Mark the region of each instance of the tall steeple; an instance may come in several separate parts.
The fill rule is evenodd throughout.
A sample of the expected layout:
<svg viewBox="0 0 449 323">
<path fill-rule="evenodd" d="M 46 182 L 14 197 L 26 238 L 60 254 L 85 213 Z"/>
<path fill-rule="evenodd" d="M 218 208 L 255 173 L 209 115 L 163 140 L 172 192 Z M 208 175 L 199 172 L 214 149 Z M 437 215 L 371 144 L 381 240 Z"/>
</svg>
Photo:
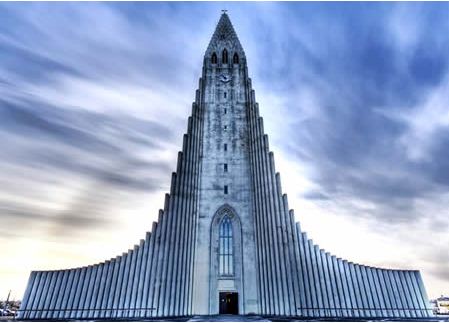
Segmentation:
<svg viewBox="0 0 449 323">
<path fill-rule="evenodd" d="M 211 50 L 223 49 L 225 47 L 243 52 L 243 49 L 241 45 L 237 35 L 229 18 L 226 12 L 223 12 L 221 16 L 211 39 L 209 45 L 207 49 L 207 53 L 210 53 Z"/>
<path fill-rule="evenodd" d="M 232 53 L 232 56 L 229 55 L 229 60 L 233 59 L 234 54 L 237 54 L 239 59 L 242 63 L 246 62 L 245 54 L 242 46 L 226 11 L 224 11 L 221 16 L 210 41 L 205 54 L 205 58 L 212 59 L 213 53 L 216 53 L 217 57 L 218 58 L 222 57 L 223 50 L 225 50 L 229 53 Z"/>
</svg>

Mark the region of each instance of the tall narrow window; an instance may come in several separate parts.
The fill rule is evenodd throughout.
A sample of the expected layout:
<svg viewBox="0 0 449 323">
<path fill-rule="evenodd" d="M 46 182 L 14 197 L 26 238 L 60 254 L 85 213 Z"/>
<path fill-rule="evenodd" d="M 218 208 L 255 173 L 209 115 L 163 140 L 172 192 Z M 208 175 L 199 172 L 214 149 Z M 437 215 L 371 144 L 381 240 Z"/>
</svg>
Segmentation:
<svg viewBox="0 0 449 323">
<path fill-rule="evenodd" d="M 232 223 L 230 218 L 227 214 L 222 220 L 219 227 L 219 274 L 222 276 L 232 276 L 234 273 L 233 243 Z"/>
<path fill-rule="evenodd" d="M 222 53 L 222 62 L 223 64 L 227 64 L 228 62 L 228 53 L 226 49 L 224 49 Z"/>
<path fill-rule="evenodd" d="M 224 165 L 224 172 L 228 172 L 228 165 L 226 162 Z"/>
<path fill-rule="evenodd" d="M 224 92 L 224 98 L 227 98 L 227 92 Z"/>
<path fill-rule="evenodd" d="M 225 142 L 224 147 L 224 151 L 227 151 L 227 144 Z"/>
<path fill-rule="evenodd" d="M 227 110 L 228 109 L 224 108 L 224 114 L 227 114 Z"/>
<path fill-rule="evenodd" d="M 233 62 L 234 64 L 238 64 L 239 62 L 239 58 L 237 53 L 235 53 L 233 57 Z"/>
<path fill-rule="evenodd" d="M 226 184 L 224 187 L 224 194 L 228 194 L 228 187 Z"/>
<path fill-rule="evenodd" d="M 217 64 L 217 56 L 215 52 L 214 52 L 211 57 L 211 63 L 213 64 Z"/>
</svg>

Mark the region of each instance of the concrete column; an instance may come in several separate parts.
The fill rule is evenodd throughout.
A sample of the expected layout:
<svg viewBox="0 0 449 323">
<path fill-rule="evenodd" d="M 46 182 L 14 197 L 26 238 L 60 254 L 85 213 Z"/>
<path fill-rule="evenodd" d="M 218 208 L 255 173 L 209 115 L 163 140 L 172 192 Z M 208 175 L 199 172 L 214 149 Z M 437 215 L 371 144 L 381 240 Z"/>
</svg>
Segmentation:
<svg viewBox="0 0 449 323">
<path fill-rule="evenodd" d="M 333 265 L 336 288 L 337 293 L 339 301 L 339 305 L 340 311 L 338 311 L 340 317 L 346 317 L 348 314 L 346 310 L 350 305 L 350 302 L 347 288 L 346 281 L 343 276 L 341 259 L 331 254 L 331 260 Z"/>
<path fill-rule="evenodd" d="M 296 249 L 297 266 L 298 288 L 298 301 L 297 305 L 299 309 L 298 310 L 298 315 L 303 316 L 307 316 L 307 310 L 306 295 L 305 273 L 306 269 L 304 265 L 303 252 L 302 247 L 302 241 L 300 224 L 299 222 L 294 226 L 296 227 L 293 233 L 295 237 L 295 242 L 297 246 Z M 293 210 L 291 210 L 291 216 L 294 220 Z"/>
<path fill-rule="evenodd" d="M 99 266 L 98 264 L 94 264 L 91 269 L 91 273 L 89 289 L 85 304 L 86 311 L 84 313 L 83 317 L 87 318 L 91 318 L 94 316 L 94 312 L 97 296 L 98 298 L 99 281 L 99 277 L 100 275 L 99 270 Z"/>
<path fill-rule="evenodd" d="M 358 309 L 357 311 L 358 306 L 356 298 L 355 290 L 355 286 L 351 272 L 350 265 L 346 260 L 343 260 L 343 266 L 345 274 L 345 276 L 348 286 L 348 288 L 351 304 L 350 316 L 359 317 L 360 315 Z"/>
<path fill-rule="evenodd" d="M 416 278 L 414 274 L 414 271 L 409 271 L 410 282 L 413 287 L 417 304 L 417 310 L 418 308 L 417 315 L 419 317 L 424 317 L 426 316 L 426 312 L 422 310 L 426 307 L 423 305 L 422 300 L 420 293 L 419 286 L 417 285 Z"/>
<path fill-rule="evenodd" d="M 60 311 L 63 307 L 62 304 L 66 291 L 68 287 L 67 285 L 69 273 L 69 270 L 63 270 L 62 272 L 63 274 L 61 284 L 59 288 L 59 293 L 55 304 L 55 308 L 56 310 L 53 316 L 54 319 L 58 319 L 61 315 L 62 312 Z"/>
<path fill-rule="evenodd" d="M 370 267 L 365 267 L 367 278 L 368 276 L 368 284 L 369 282 L 372 303 L 372 307 L 375 309 L 371 312 L 373 317 L 382 317 L 382 314 L 380 310 L 381 306 L 379 299 L 379 295 L 376 286 L 373 271 L 374 273 L 374 268 Z"/>
<path fill-rule="evenodd" d="M 258 189 L 257 203 L 259 207 L 258 213 L 261 220 L 261 231 L 264 241 L 265 267 L 266 284 L 265 289 L 266 293 L 265 298 L 267 299 L 265 311 L 266 314 L 275 314 L 275 299 L 279 297 L 278 293 L 273 284 L 273 275 L 275 271 L 275 268 L 273 256 L 273 247 L 271 243 L 272 239 L 272 234 L 270 228 L 267 207 L 267 202 L 265 190 L 265 177 L 262 171 L 263 167 L 262 166 L 263 163 L 262 158 L 264 151 L 262 139 L 263 135 L 262 124 L 262 119 L 259 116 L 255 122 L 256 128 L 256 155 L 257 167 L 256 165 L 257 174 L 256 178 L 258 181 L 258 186 L 255 187 Z"/>
<path fill-rule="evenodd" d="M 136 315 L 135 311 L 136 305 L 136 300 L 138 288 L 140 269 L 140 268 L 142 261 L 142 256 L 143 246 L 144 240 L 140 240 L 140 245 L 135 247 L 135 263 L 133 273 L 133 278 L 132 287 L 130 295 L 130 300 L 129 307 L 130 309 L 128 318 L 129 317 L 135 317 Z"/>
<path fill-rule="evenodd" d="M 82 281 L 81 288 L 79 291 L 78 303 L 77 304 L 76 318 L 82 318 L 83 316 L 84 303 L 86 299 L 86 294 L 90 287 L 90 280 L 89 282 L 92 266 L 86 266 L 88 267 L 83 267 L 82 272 L 83 277 Z"/>
<path fill-rule="evenodd" d="M 334 297 L 332 287 L 332 282 L 330 276 L 331 276 L 330 271 L 329 264 L 327 258 L 326 252 L 322 249 L 320 249 L 320 254 L 322 265 L 323 275 L 325 284 L 324 289 L 325 287 L 325 293 L 326 297 L 325 302 L 325 307 L 327 303 L 327 306 L 328 310 L 326 314 L 328 316 L 334 317 L 336 316 L 336 312 L 335 308 L 336 308 L 334 301 Z"/>
<path fill-rule="evenodd" d="M 115 266 L 115 259 L 110 259 L 107 267 L 108 268 L 107 273 L 107 275 L 105 280 L 105 284 L 101 306 L 102 310 L 102 314 L 104 318 L 110 317 L 111 310 L 110 312 L 108 305 L 110 299 L 112 298 L 111 289 L 113 270 Z"/>
<path fill-rule="evenodd" d="M 165 214 L 161 209 L 159 212 L 158 224 L 157 229 L 155 235 L 156 236 L 154 249 L 153 256 L 153 263 L 150 276 L 151 278 L 150 282 L 149 295 L 149 300 L 151 300 L 151 304 L 148 306 L 153 309 L 151 311 L 151 316 L 153 317 L 157 316 L 156 308 L 157 304 L 156 297 L 157 279 L 158 281 L 157 274 L 157 270 L 160 265 L 159 260 L 160 259 L 159 255 L 161 252 L 160 243 L 162 232 L 162 228 L 161 224 L 165 221 Z M 168 209 L 168 194 L 166 193 L 165 204 Z"/>
<path fill-rule="evenodd" d="M 425 317 L 429 317 L 434 316 L 432 311 L 430 307 L 430 305 L 426 291 L 424 287 L 422 279 L 419 271 L 414 271 L 413 273 L 415 277 L 415 281 L 420 291 L 421 300 L 423 305 L 423 309 L 425 309 Z"/>
<path fill-rule="evenodd" d="M 259 265 L 258 267 L 257 265 L 259 285 L 258 291 L 259 307 L 259 313 L 265 313 L 266 303 L 265 292 L 266 294 L 265 283 L 266 285 L 265 276 L 265 260 L 262 256 L 262 248 L 261 223 L 258 199 L 258 195 L 259 191 L 258 186 L 258 179 L 256 174 L 257 170 L 256 165 L 256 155 L 255 132 L 255 126 L 254 122 L 255 118 L 254 107 L 254 103 L 248 101 L 248 107 L 247 111 L 248 119 L 248 125 L 249 147 L 250 151 L 249 155 L 251 166 L 251 175 L 253 179 L 254 191 L 254 195 L 255 199 L 253 205 L 254 212 L 256 249 L 256 261 Z M 248 93 L 250 91 L 246 85 L 245 94 L 247 98 L 249 97 Z"/>
<path fill-rule="evenodd" d="M 410 271 L 402 271 L 404 285 L 408 286 L 407 287 L 408 293 L 410 300 L 410 307 L 412 308 L 411 312 L 413 317 L 419 317 L 421 316 L 418 310 L 419 306 L 418 299 L 417 301 L 416 295 L 417 297 L 416 292 L 410 278 Z"/>
<path fill-rule="evenodd" d="M 272 187 L 271 196 L 273 203 L 273 212 L 277 230 L 275 231 L 278 242 L 278 252 L 280 263 L 279 273 L 282 281 L 282 300 L 283 306 L 281 307 L 283 315 L 290 315 L 291 311 L 290 295 L 291 293 L 289 284 L 291 284 L 288 272 L 289 267 L 288 251 L 288 246 L 285 240 L 285 225 L 282 219 L 283 218 L 282 209 L 280 205 L 281 193 L 278 189 L 278 184 L 275 177 L 275 171 L 274 156 L 272 152 L 269 152 L 268 157 L 270 186 Z M 265 136 L 266 139 L 268 143 L 268 136 Z"/>
<path fill-rule="evenodd" d="M 43 304 L 38 308 L 42 311 L 39 312 L 39 318 L 47 318 L 48 312 L 47 310 L 49 305 L 50 300 L 52 293 L 52 289 L 54 286 L 54 282 L 53 271 L 47 271 L 47 275 L 46 282 L 44 286 L 44 289 L 41 296 L 40 304 Z"/>
<path fill-rule="evenodd" d="M 319 300 L 321 297 L 319 293 L 319 284 L 317 271 L 316 264 L 316 259 L 314 255 L 314 250 L 312 240 L 307 239 L 306 244 L 307 249 L 306 250 L 307 253 L 306 258 L 308 262 L 308 269 L 310 284 L 310 289 L 312 304 L 312 317 L 319 317 Z"/>
<path fill-rule="evenodd" d="M 176 285 L 176 279 L 177 275 L 174 271 L 177 265 L 176 263 L 179 259 L 179 247 L 177 244 L 179 241 L 180 230 L 179 230 L 181 218 L 183 216 L 182 211 L 182 202 L 181 193 L 185 184 L 185 168 L 187 162 L 184 157 L 186 152 L 187 141 L 187 137 L 186 133 L 183 137 L 183 147 L 182 152 L 178 152 L 177 178 L 174 190 L 173 204 L 170 221 L 170 229 L 169 227 L 170 237 L 168 241 L 166 277 L 164 280 L 165 284 L 164 292 L 162 297 L 163 309 L 163 316 L 168 316 L 173 315 L 175 298 L 174 299 L 175 294 L 171 294 L 172 289 L 172 285 Z M 191 127 L 191 118 L 190 116 L 189 121 Z"/>
<path fill-rule="evenodd" d="M 404 311 L 406 317 L 412 317 L 412 316 L 409 309 L 409 302 L 407 293 L 404 289 L 400 275 L 400 271 L 396 270 L 393 270 L 392 272 L 394 276 L 395 280 L 398 290 L 401 301 L 402 307 Z"/>
<path fill-rule="evenodd" d="M 323 254 L 325 258 L 324 258 L 327 264 L 327 271 L 329 275 L 327 283 L 328 283 L 329 292 L 328 292 L 330 303 L 331 308 L 335 308 L 331 310 L 331 317 L 341 317 L 341 310 L 339 310 L 341 307 L 338 290 L 337 277 L 336 279 L 335 272 L 334 263 L 331 256 L 329 252 Z"/>
<path fill-rule="evenodd" d="M 126 254 L 122 252 L 122 255 L 118 257 L 116 262 L 116 266 L 118 266 L 117 279 L 116 285 L 114 293 L 113 307 L 114 309 L 111 315 L 112 318 L 116 318 L 118 317 L 118 313 L 121 305 L 120 302 L 123 282 L 123 278 L 125 269 Z"/>
<path fill-rule="evenodd" d="M 392 310 L 391 313 L 392 313 L 392 317 L 399 317 L 398 306 L 397 307 L 395 296 L 392 289 L 387 270 L 383 269 L 381 269 L 380 271 L 379 269 L 379 274 L 383 279 L 383 280 L 385 287 L 386 292 L 385 294 Z"/>
<path fill-rule="evenodd" d="M 392 312 L 387 310 L 390 308 L 389 299 L 388 301 L 388 296 L 385 290 L 384 291 L 385 287 L 382 287 L 383 282 L 383 278 L 379 277 L 379 273 L 380 269 L 376 268 L 372 268 L 373 277 L 376 290 L 376 293 L 378 297 L 379 303 L 380 313 L 379 317 L 392 317 Z"/>
<path fill-rule="evenodd" d="M 117 308 L 116 301 L 116 293 L 119 288 L 120 285 L 118 279 L 119 272 L 120 268 L 121 256 L 117 256 L 113 261 L 113 269 L 112 278 L 107 305 L 107 308 L 112 310 L 108 311 L 106 316 L 109 318 L 114 318 L 116 314 L 115 308 L 116 309 Z"/>
<path fill-rule="evenodd" d="M 142 305 L 147 309 L 143 313 L 143 317 L 150 317 L 152 312 L 150 308 L 152 301 L 150 297 L 150 288 L 151 280 L 154 280 L 154 277 L 150 276 L 153 269 L 154 263 L 153 258 L 154 260 L 154 255 L 155 249 L 154 251 L 156 233 L 157 229 L 157 223 L 153 222 L 151 234 L 149 244 L 148 246 L 149 248 L 147 260 L 147 268 L 145 272 L 145 280 L 143 298 Z"/>
<path fill-rule="evenodd" d="M 261 163 L 260 156 L 262 148 L 260 131 L 258 126 L 259 124 L 256 114 L 254 112 L 253 123 L 253 140 L 253 154 L 254 162 L 253 166 L 255 185 L 254 183 L 255 195 L 255 215 L 258 224 L 257 229 L 259 236 L 259 241 L 258 249 L 260 256 L 260 275 L 262 280 L 261 295 L 261 313 L 266 314 L 270 313 L 274 307 L 272 298 L 274 294 L 274 290 L 270 288 L 270 281 L 271 263 L 268 255 L 271 247 L 268 241 L 268 229 L 266 222 L 264 200 L 262 196 L 262 191 L 263 185 L 262 180 L 262 176 L 260 167 Z"/>
<path fill-rule="evenodd" d="M 173 279 L 169 295 L 173 298 L 169 313 L 170 316 L 183 315 L 187 312 L 181 307 L 182 297 L 186 288 L 186 280 L 187 266 L 186 262 L 187 256 L 187 247 L 189 244 L 188 232 L 178 228 L 188 228 L 192 217 L 190 210 L 194 197 L 192 193 L 195 191 L 193 184 L 195 173 L 193 161 L 195 157 L 195 136 L 194 132 L 197 124 L 197 119 L 194 108 L 192 108 L 192 115 L 189 119 L 187 133 L 184 137 L 183 146 L 183 155 L 187 157 L 183 161 L 183 166 L 181 171 L 182 175 L 182 183 L 178 197 L 180 201 L 179 210 L 177 220 L 175 227 L 178 229 L 175 241 L 175 253 L 172 273 Z"/>
<path fill-rule="evenodd" d="M 120 318 L 126 317 L 126 314 L 124 310 L 126 306 L 125 299 L 126 301 L 126 292 L 128 287 L 129 277 L 129 272 L 131 259 L 131 255 L 132 251 L 128 249 L 128 252 L 123 254 L 122 257 L 123 267 L 121 275 L 122 280 L 120 288 L 120 296 L 118 302 L 118 306 L 117 317 Z"/>
<path fill-rule="evenodd" d="M 76 279 L 76 284 L 73 285 L 74 292 L 71 296 L 71 304 L 69 314 L 69 318 L 72 319 L 76 318 L 79 300 L 79 298 L 81 291 L 83 282 L 84 274 L 83 269 L 85 268 L 76 268 L 76 274 L 77 272 Z"/>
<path fill-rule="evenodd" d="M 142 317 L 144 312 L 142 309 L 144 307 L 142 304 L 143 291 L 145 283 L 145 272 L 147 267 L 148 259 L 148 247 L 151 233 L 147 232 L 146 234 L 144 243 L 142 247 L 143 249 L 141 255 L 141 264 L 139 273 L 136 301 L 136 305 L 135 305 L 137 309 L 135 313 L 135 317 Z"/>
<path fill-rule="evenodd" d="M 85 316 L 88 312 L 84 309 L 87 307 L 86 304 L 86 300 L 88 292 L 91 289 L 92 285 L 91 279 L 92 271 L 92 266 L 88 266 L 85 271 L 85 276 L 83 280 L 83 287 L 81 291 L 79 304 L 78 305 L 77 317 L 81 318 Z"/>
<path fill-rule="evenodd" d="M 368 301 L 368 296 L 366 292 L 365 280 L 361 272 L 361 265 L 355 263 L 354 268 L 354 272 L 357 283 L 359 290 L 360 296 L 359 300 L 361 300 L 361 307 L 363 308 L 362 313 L 364 317 L 370 317 L 370 311 L 368 310 L 369 306 Z"/>
<path fill-rule="evenodd" d="M 303 239 L 303 243 L 305 256 L 304 258 L 306 262 L 306 268 L 308 287 L 308 317 L 317 317 L 318 313 L 314 310 L 318 307 L 318 302 L 316 296 L 316 290 L 314 276 L 314 271 L 312 265 L 312 255 L 311 250 L 307 236 L 307 235 L 304 231 L 302 235 Z"/>
<path fill-rule="evenodd" d="M 183 153 L 178 151 L 178 158 L 177 163 L 176 176 L 171 188 L 170 210 L 167 223 L 166 238 L 164 246 L 164 252 L 162 274 L 160 284 L 161 284 L 159 300 L 159 308 L 158 310 L 159 316 L 168 316 L 170 307 L 171 299 L 169 298 L 174 295 L 169 295 L 171 283 L 171 271 L 173 264 L 174 240 L 177 229 L 175 226 L 177 221 L 179 209 L 179 191 L 182 180 L 182 175 L 181 171 L 183 163 Z M 183 145 L 185 145 L 185 135 L 183 138 Z"/>
<path fill-rule="evenodd" d="M 364 292 L 366 296 L 365 305 L 371 310 L 367 310 L 366 312 L 368 316 L 372 317 L 376 316 L 376 311 L 372 308 L 374 308 L 374 303 L 373 298 L 370 281 L 368 275 L 366 271 L 366 266 L 361 265 L 359 266 L 361 278 L 363 283 Z"/>
<path fill-rule="evenodd" d="M 50 302 L 48 306 L 49 311 L 47 315 L 48 315 L 49 318 L 57 318 L 56 307 L 56 303 L 58 299 L 60 291 L 61 291 L 61 285 L 63 278 L 64 270 L 60 270 L 55 272 L 55 276 L 54 278 L 55 282 Z"/>
<path fill-rule="evenodd" d="M 93 314 L 93 318 L 97 319 L 103 317 L 103 313 L 101 304 L 103 297 L 105 283 L 107 274 L 108 264 L 106 261 L 105 263 L 101 263 L 97 265 L 98 267 L 97 271 L 98 281 L 98 286 L 97 293 L 95 298 L 95 302 Z"/>
<path fill-rule="evenodd" d="M 323 312 L 323 304 L 320 279 L 317 258 L 318 258 L 315 252 L 315 246 L 310 238 L 308 241 L 309 247 L 311 266 L 314 285 L 312 286 L 312 290 L 315 294 L 314 317 L 320 317 L 324 316 L 322 312 Z"/>
<path fill-rule="evenodd" d="M 355 298 L 355 303 L 352 304 L 357 308 L 356 313 L 361 317 L 366 317 L 366 316 L 363 309 L 364 307 L 362 301 L 362 296 L 357 278 L 355 267 L 356 266 L 354 263 L 350 262 L 348 263 L 349 267 L 349 271 L 351 276 L 354 292 Z"/>
<path fill-rule="evenodd" d="M 40 293 L 45 280 L 44 279 L 44 273 L 40 271 L 35 272 L 36 276 L 33 289 L 31 294 L 30 297 L 30 305 L 29 307 L 31 311 L 27 314 L 27 318 L 28 318 L 32 319 L 36 317 L 36 311 L 38 304 Z"/>
<path fill-rule="evenodd" d="M 390 272 L 392 271 L 384 269 L 383 272 L 384 277 L 388 292 L 390 297 L 390 301 L 392 305 L 393 310 L 394 308 L 393 315 L 395 317 L 404 317 L 404 313 L 399 309 L 402 307 L 399 299 L 398 296 L 397 290 L 394 283 L 393 278 Z"/>
<path fill-rule="evenodd" d="M 323 261 L 321 256 L 323 252 L 323 251 L 318 245 L 314 245 L 316 261 L 317 261 L 318 277 L 319 285 L 318 285 L 320 292 L 321 296 L 320 315 L 321 316 L 325 316 L 323 317 L 329 316 L 329 301 L 327 296 L 326 283 L 326 278 L 324 275 L 324 266 Z M 317 302 L 319 303 L 320 298 Z"/>
<path fill-rule="evenodd" d="M 77 288 L 79 282 L 80 272 L 81 274 L 80 268 L 76 268 L 71 270 L 72 272 L 72 280 L 71 284 L 70 293 L 68 294 L 67 301 L 66 310 L 64 313 L 64 319 L 69 319 L 72 315 L 72 311 L 73 313 L 75 299 Z"/>
<path fill-rule="evenodd" d="M 350 313 L 347 309 L 351 307 L 351 302 L 347 282 L 343 266 L 342 258 L 336 258 L 336 256 L 332 256 L 332 260 L 333 260 L 338 291 L 340 300 L 341 308 L 342 308 L 341 315 L 343 317 L 348 317 Z"/>
<path fill-rule="evenodd" d="M 131 314 L 132 316 L 131 306 L 131 302 L 133 290 L 135 274 L 135 270 L 137 261 L 138 251 L 138 246 L 136 245 L 135 244 L 134 248 L 130 254 L 131 259 L 129 272 L 128 279 L 128 287 L 127 287 L 125 299 L 124 314 L 126 317 L 130 317 Z"/>
<path fill-rule="evenodd" d="M 195 252 L 198 212 L 198 199 L 197 190 L 195 189 L 195 198 L 191 209 L 192 219 L 189 223 L 190 227 L 188 234 L 190 239 L 188 249 L 188 262 L 187 279 L 185 279 L 187 286 L 184 294 L 181 294 L 181 308 L 184 308 L 186 314 L 193 314 L 192 299 L 193 299 L 194 267 Z M 198 121 L 198 126 L 196 132 L 196 141 L 195 156 L 194 160 L 195 164 L 195 179 L 193 184 L 195 188 L 199 187 L 200 156 L 202 149 L 199 139 L 203 132 L 203 107 L 201 102 L 195 105 L 198 111 L 197 115 Z"/>
<path fill-rule="evenodd" d="M 152 312 L 155 316 L 160 317 L 163 313 L 162 311 L 163 309 L 160 303 L 160 294 L 163 282 L 162 281 L 162 277 L 164 269 L 164 265 L 166 260 L 166 241 L 168 237 L 167 230 L 168 223 L 171 215 L 170 210 L 173 198 L 173 192 L 176 180 L 176 173 L 172 173 L 171 188 L 171 196 L 167 195 L 166 194 L 166 198 L 164 208 L 164 216 L 160 225 L 160 230 L 161 230 L 158 247 L 158 254 L 157 269 L 155 277 L 155 287 L 154 292 L 153 307 L 156 309 Z"/>
<path fill-rule="evenodd" d="M 261 149 L 259 150 L 259 154 L 261 161 L 261 181 L 262 185 L 263 215 L 267 222 L 266 231 L 267 229 L 269 243 L 268 244 L 269 248 L 268 250 L 271 267 L 269 271 L 270 275 L 270 288 L 273 292 L 273 296 L 270 299 L 270 314 L 279 315 L 281 314 L 280 303 L 282 292 L 282 283 L 280 283 L 279 271 L 280 263 L 278 253 L 278 243 L 276 237 L 276 226 L 273 214 L 270 190 L 270 184 L 268 180 L 268 168 L 266 155 L 268 151 L 267 143 L 264 134 L 262 138 Z M 263 119 L 259 117 L 259 132 L 263 133 Z"/>
<path fill-rule="evenodd" d="M 73 283 L 75 279 L 75 270 L 71 269 L 69 270 L 68 271 L 68 275 L 66 287 L 64 291 L 64 295 L 61 304 L 61 311 L 58 318 L 61 319 L 68 317 L 70 306 L 70 299 L 69 297 L 73 290 Z"/>
<path fill-rule="evenodd" d="M 284 274 L 286 278 L 286 282 L 287 288 L 285 292 L 285 296 L 287 299 L 287 315 L 291 316 L 296 315 L 296 309 L 295 290 L 296 292 L 295 276 L 293 270 L 295 264 L 294 259 L 294 244 L 293 244 L 291 231 L 289 226 L 290 222 L 288 208 L 289 207 L 284 204 L 287 203 L 286 195 L 282 195 L 281 181 L 279 173 L 275 173 L 275 177 L 277 201 L 280 218 L 280 228 L 279 232 L 282 244 L 281 245 L 283 251 L 283 255 L 285 259 L 285 267 Z M 272 166 L 273 172 L 275 172 L 275 165 L 273 152 L 270 155 L 270 163 Z"/>
</svg>

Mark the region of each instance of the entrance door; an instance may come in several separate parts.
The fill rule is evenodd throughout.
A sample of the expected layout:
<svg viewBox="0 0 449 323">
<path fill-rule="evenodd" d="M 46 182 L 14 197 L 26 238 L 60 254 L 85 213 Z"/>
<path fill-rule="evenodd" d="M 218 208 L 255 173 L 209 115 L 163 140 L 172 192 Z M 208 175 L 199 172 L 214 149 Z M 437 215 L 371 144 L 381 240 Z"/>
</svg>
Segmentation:
<svg viewBox="0 0 449 323">
<path fill-rule="evenodd" d="M 222 314 L 231 314 L 238 315 L 238 293 L 234 292 L 220 292 L 219 295 L 219 313 Z"/>
</svg>

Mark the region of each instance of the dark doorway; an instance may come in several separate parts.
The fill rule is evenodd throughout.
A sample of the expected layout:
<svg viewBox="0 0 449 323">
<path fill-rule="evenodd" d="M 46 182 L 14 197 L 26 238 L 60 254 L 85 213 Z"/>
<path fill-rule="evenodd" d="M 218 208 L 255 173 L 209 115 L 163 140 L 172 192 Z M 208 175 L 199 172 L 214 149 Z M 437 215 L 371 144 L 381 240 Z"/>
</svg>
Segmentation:
<svg viewBox="0 0 449 323">
<path fill-rule="evenodd" d="M 234 292 L 220 292 L 219 295 L 219 314 L 231 314 L 238 315 L 238 293 Z"/>
</svg>

